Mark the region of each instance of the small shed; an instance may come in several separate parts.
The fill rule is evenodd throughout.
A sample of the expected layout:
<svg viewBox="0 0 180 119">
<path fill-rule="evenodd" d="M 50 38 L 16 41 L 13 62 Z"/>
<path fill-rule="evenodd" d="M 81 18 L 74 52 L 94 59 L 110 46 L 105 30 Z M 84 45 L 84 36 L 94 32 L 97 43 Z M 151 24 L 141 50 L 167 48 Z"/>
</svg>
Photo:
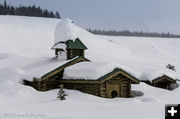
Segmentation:
<svg viewBox="0 0 180 119">
<path fill-rule="evenodd" d="M 164 75 L 162 76 L 152 80 L 152 84 L 153 86 L 161 88 L 170 90 L 172 88 L 170 88 L 172 84 L 175 84 L 176 82 L 176 80 L 166 75 Z"/>
<path fill-rule="evenodd" d="M 84 51 L 87 50 L 87 47 L 83 44 L 79 38 L 74 39 L 76 40 L 68 40 L 65 42 L 59 42 L 54 45 L 51 49 L 55 50 L 55 53 L 56 57 L 62 57 L 61 53 L 62 54 L 66 53 L 66 56 L 68 60 L 73 58 L 77 56 L 83 56 L 84 58 L 85 54 Z"/>
</svg>

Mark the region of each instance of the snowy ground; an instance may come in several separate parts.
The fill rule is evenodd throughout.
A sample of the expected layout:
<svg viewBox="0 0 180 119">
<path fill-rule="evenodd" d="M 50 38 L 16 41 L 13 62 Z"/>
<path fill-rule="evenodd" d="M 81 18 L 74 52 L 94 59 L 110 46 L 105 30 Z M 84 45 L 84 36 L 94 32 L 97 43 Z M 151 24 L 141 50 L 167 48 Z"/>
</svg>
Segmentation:
<svg viewBox="0 0 180 119">
<path fill-rule="evenodd" d="M 59 101 L 56 99 L 58 90 L 54 90 L 46 92 L 39 92 L 30 87 L 22 85 L 21 81 L 24 76 L 28 75 L 38 66 L 52 63 L 52 56 L 54 56 L 54 52 L 49 49 L 54 45 L 54 39 L 57 23 L 60 22 L 56 19 L 50 19 L 36 18 L 22 17 L 0 16 L 0 63 L 0 119 L 58 119 L 94 119 L 101 118 L 108 119 L 110 118 L 117 119 L 121 118 L 126 119 L 164 119 L 164 105 L 168 103 L 180 103 L 180 87 L 172 91 L 152 87 L 142 83 L 132 86 L 132 90 L 140 91 L 144 93 L 142 97 L 128 98 L 129 99 L 124 98 L 106 99 L 86 94 L 72 90 L 65 90 L 69 95 L 65 101 Z M 149 80 L 165 73 L 171 77 L 180 79 L 180 53 L 180 39 L 158 38 L 123 37 L 100 36 L 91 34 L 78 27 L 72 28 L 79 31 L 78 32 L 79 37 L 88 48 L 86 52 L 86 57 L 91 60 L 94 61 L 114 62 L 125 67 L 131 68 L 135 76 L 141 79 L 147 79 Z M 166 69 L 167 64 L 175 65 L 176 72 Z"/>
</svg>

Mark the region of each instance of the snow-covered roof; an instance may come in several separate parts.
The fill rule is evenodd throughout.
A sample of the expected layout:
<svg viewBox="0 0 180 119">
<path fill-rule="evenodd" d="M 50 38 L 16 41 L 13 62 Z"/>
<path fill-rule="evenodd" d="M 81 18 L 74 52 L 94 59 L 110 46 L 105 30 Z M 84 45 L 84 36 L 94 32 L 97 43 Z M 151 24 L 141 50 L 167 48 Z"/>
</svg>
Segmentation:
<svg viewBox="0 0 180 119">
<path fill-rule="evenodd" d="M 37 64 L 32 64 L 32 66 L 28 68 L 24 68 L 26 69 L 27 72 L 28 70 L 28 74 L 24 75 L 23 78 L 26 78 L 24 79 L 32 81 L 33 78 L 42 78 L 40 77 L 55 69 L 64 64 L 65 64 L 70 61 L 74 59 L 69 60 L 61 61 L 50 59 L 49 58 L 47 59 L 43 58 L 43 60 L 36 63 Z"/>
<path fill-rule="evenodd" d="M 65 49 L 63 50 L 68 49 L 75 49 L 86 50 L 87 48 L 81 41 L 79 38 L 77 38 L 73 41 L 74 40 L 69 40 L 66 42 L 62 42 L 62 41 L 55 44 L 51 49 Z"/>
<path fill-rule="evenodd" d="M 121 63 L 117 63 L 111 62 L 113 63 L 105 62 L 82 62 L 77 64 L 76 64 L 65 69 L 64 74 L 64 79 L 93 79 L 95 80 L 107 74 L 108 73 L 112 72 L 115 68 L 119 68 L 123 70 L 140 80 L 148 81 L 152 82 L 155 79 L 164 75 L 165 75 L 175 80 L 175 79 L 179 79 L 180 75 L 179 73 L 165 68 L 159 67 L 154 67 L 156 68 L 150 67 L 143 68 L 139 63 L 139 67 L 138 64 L 130 65 L 124 64 L 126 65 L 121 65 Z M 141 68 L 141 69 L 139 68 L 140 66 Z"/>
<path fill-rule="evenodd" d="M 75 40 L 78 36 L 79 38 L 79 33 L 77 27 L 76 29 L 76 25 L 71 21 L 73 20 L 67 19 L 63 19 L 65 20 L 61 20 L 57 25 L 55 31 L 55 43 L 57 43 L 62 41 Z"/>
<path fill-rule="evenodd" d="M 156 79 L 163 76 L 166 76 L 175 80 L 176 78 L 177 80 L 180 75 L 179 73 L 168 69 L 157 69 L 159 68 L 155 69 L 150 69 L 149 67 L 149 69 L 144 71 L 144 73 L 142 73 L 141 78 L 141 80 L 146 81 L 150 81 L 151 82 Z"/>
<path fill-rule="evenodd" d="M 135 74 L 131 73 L 134 71 L 132 71 L 126 67 L 122 66 L 119 65 L 115 63 L 99 62 L 82 62 L 77 64 L 76 64 L 69 67 L 65 69 L 63 79 L 87 79 L 96 80 L 101 77 L 113 71 L 114 69 L 118 68 L 122 69 L 132 75 L 135 76 Z"/>
<path fill-rule="evenodd" d="M 46 79 L 46 78 L 56 74 L 60 71 L 64 70 L 63 69 L 76 63 L 78 63 L 82 61 L 90 61 L 82 56 L 78 56 L 72 59 L 68 60 L 61 61 L 63 60 L 57 60 L 49 59 L 44 61 L 38 62 L 32 65 L 33 67 L 29 69 L 28 70 L 28 71 L 30 75 L 25 76 L 26 78 L 24 79 L 31 80 L 34 78 L 43 80 Z"/>
<path fill-rule="evenodd" d="M 24 67 L 23 70 L 24 68 L 27 72 L 28 70 L 28 74 L 24 75 L 23 77 L 24 79 L 32 81 L 33 78 L 35 78 L 39 79 L 47 75 L 48 74 L 53 72 L 62 67 L 63 69 L 64 65 L 70 65 L 68 64 L 72 62 L 73 61 L 78 60 L 83 57 L 75 57 L 75 58 L 68 60 L 61 61 L 47 58 L 43 58 L 42 60 L 38 61 L 35 62 L 37 63 L 32 64 L 29 66 Z"/>
<path fill-rule="evenodd" d="M 60 43 L 56 43 L 51 49 L 61 49 L 65 50 L 66 48 L 66 44 L 64 43 L 58 42 Z"/>
</svg>

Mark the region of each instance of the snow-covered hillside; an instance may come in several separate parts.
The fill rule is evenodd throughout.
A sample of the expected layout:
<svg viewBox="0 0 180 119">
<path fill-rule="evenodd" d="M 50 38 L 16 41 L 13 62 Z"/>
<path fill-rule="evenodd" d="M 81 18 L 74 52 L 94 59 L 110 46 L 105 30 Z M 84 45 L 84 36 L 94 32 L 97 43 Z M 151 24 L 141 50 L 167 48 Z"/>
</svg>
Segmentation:
<svg viewBox="0 0 180 119">
<path fill-rule="evenodd" d="M 119 119 L 119 114 L 124 119 L 138 118 L 143 119 L 164 119 L 164 103 L 180 103 L 180 88 L 170 91 L 149 86 L 143 83 L 132 86 L 133 90 L 144 92 L 144 96 L 126 99 L 122 98 L 109 99 L 105 99 L 71 90 L 66 90 L 69 95 L 66 101 L 60 101 L 56 100 L 57 90 L 45 92 L 39 92 L 30 87 L 25 86 L 20 83 L 25 76 L 36 74 L 41 74 L 42 70 L 36 70 L 40 67 L 53 68 L 49 65 L 53 64 L 53 67 L 60 64 L 51 60 L 55 52 L 50 49 L 54 44 L 54 40 L 57 42 L 61 41 L 62 36 L 57 35 L 57 33 L 63 30 L 59 26 L 63 21 L 56 19 L 10 16 L 0 16 L 0 92 L 0 118 L 4 119 L 8 117 L 17 119 L 24 115 L 24 118 L 30 119 L 33 116 L 44 119 L 55 119 L 59 118 L 68 119 L 83 119 L 102 118 L 107 119 L 113 117 Z M 79 37 L 88 49 L 85 53 L 86 57 L 92 61 L 97 62 L 106 62 L 115 64 L 131 70 L 135 76 L 141 80 L 150 80 L 164 74 L 176 79 L 180 79 L 180 47 L 180 39 L 160 38 L 127 37 L 117 37 L 94 35 L 69 22 L 67 23 L 71 25 L 71 34 L 74 33 L 74 35 Z M 170 70 L 166 68 L 167 63 L 175 66 L 176 72 Z M 130 115 L 127 113 L 131 112 Z"/>
<path fill-rule="evenodd" d="M 45 18 L 47 19 L 41 18 L 26 17 L 6 16 L 0 16 L 0 35 L 1 37 L 0 42 L 1 40 L 0 47 L 0 53 L 4 53 L 20 55 L 27 56 L 38 56 L 42 57 L 51 56 L 49 55 L 53 56 L 53 54 L 50 49 L 54 43 L 53 41 L 54 37 L 55 28 L 59 20 L 57 19 Z"/>
</svg>

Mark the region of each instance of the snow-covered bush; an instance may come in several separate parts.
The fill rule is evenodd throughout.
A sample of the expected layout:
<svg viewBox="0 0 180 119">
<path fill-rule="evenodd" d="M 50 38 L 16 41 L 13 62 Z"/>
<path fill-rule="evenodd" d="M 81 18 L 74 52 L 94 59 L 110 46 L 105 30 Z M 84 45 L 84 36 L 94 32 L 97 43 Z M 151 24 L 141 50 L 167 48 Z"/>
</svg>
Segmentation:
<svg viewBox="0 0 180 119">
<path fill-rule="evenodd" d="M 58 87 L 60 87 L 57 98 L 60 100 L 65 100 L 66 98 L 66 96 L 68 96 L 65 92 L 62 84 Z"/>
<path fill-rule="evenodd" d="M 170 64 L 169 63 L 166 67 L 171 70 L 176 71 L 175 66 Z"/>
</svg>

